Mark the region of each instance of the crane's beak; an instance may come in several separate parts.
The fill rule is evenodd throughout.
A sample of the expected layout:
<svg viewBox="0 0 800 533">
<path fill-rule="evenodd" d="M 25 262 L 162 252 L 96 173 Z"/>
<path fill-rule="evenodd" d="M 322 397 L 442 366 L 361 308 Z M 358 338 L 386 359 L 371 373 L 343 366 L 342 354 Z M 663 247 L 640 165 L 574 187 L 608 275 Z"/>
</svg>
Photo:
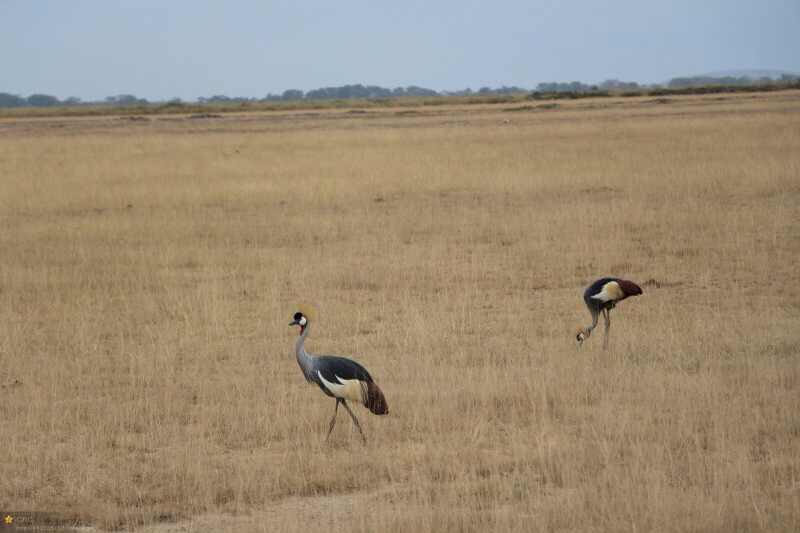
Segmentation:
<svg viewBox="0 0 800 533">
<path fill-rule="evenodd" d="M 294 320 L 287 325 L 292 326 L 299 325 L 299 322 L 296 320 Z"/>
</svg>

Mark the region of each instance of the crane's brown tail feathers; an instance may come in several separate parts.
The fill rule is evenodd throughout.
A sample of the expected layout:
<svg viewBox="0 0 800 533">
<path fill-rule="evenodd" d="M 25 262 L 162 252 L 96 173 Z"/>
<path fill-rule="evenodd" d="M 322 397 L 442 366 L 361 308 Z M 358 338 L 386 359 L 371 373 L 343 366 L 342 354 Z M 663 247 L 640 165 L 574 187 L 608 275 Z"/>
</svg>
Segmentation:
<svg viewBox="0 0 800 533">
<path fill-rule="evenodd" d="M 382 392 L 378 386 L 373 382 L 369 382 L 361 381 L 362 397 L 362 402 L 365 407 L 370 410 L 373 414 L 380 415 L 389 414 L 388 405 Z"/>
</svg>

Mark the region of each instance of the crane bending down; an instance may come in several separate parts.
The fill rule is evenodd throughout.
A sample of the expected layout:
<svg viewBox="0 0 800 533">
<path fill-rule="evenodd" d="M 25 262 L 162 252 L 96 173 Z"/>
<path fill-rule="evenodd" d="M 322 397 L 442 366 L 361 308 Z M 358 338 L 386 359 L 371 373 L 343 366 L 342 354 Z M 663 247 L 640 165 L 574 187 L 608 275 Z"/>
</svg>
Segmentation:
<svg viewBox="0 0 800 533">
<path fill-rule="evenodd" d="M 602 313 L 605 323 L 605 330 L 603 348 L 607 348 L 610 325 L 610 311 L 621 301 L 628 297 L 642 294 L 642 290 L 635 282 L 611 277 L 604 277 L 592 283 L 584 292 L 584 300 L 592 316 L 592 323 L 589 327 L 580 328 L 576 336 L 579 346 L 590 336 L 598 321 L 598 316 Z"/>
<path fill-rule="evenodd" d="M 309 319 L 301 312 L 296 312 L 289 326 L 299 326 L 300 334 L 296 344 L 296 358 L 307 381 L 316 383 L 326 395 L 336 399 L 335 411 L 331 420 L 326 440 L 328 439 L 335 425 L 338 408 L 340 404 L 346 409 L 359 432 L 365 444 L 366 440 L 358 420 L 347 404 L 347 400 L 361 403 L 374 414 L 381 415 L 388 414 L 388 405 L 382 392 L 365 368 L 356 362 L 347 358 L 336 356 L 319 356 L 308 353 L 303 346 L 309 330 Z"/>
</svg>

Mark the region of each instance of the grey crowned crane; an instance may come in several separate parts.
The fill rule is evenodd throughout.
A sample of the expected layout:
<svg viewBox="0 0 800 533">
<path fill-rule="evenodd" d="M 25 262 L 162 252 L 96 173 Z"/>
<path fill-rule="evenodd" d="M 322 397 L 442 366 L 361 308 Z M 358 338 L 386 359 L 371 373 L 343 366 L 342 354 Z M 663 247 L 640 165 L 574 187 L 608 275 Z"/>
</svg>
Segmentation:
<svg viewBox="0 0 800 533">
<path fill-rule="evenodd" d="M 358 420 L 347 404 L 348 400 L 360 403 L 373 413 L 379 415 L 388 414 L 388 405 L 381 390 L 365 368 L 353 360 L 343 357 L 327 355 L 318 356 L 309 353 L 305 350 L 304 343 L 309 331 L 309 319 L 301 312 L 296 312 L 289 326 L 299 326 L 299 337 L 296 344 L 296 358 L 307 381 L 317 384 L 324 393 L 336 400 L 335 411 L 330 423 L 326 441 L 334 428 L 340 404 L 346 409 L 360 433 L 364 444 L 366 440 Z"/>
<path fill-rule="evenodd" d="M 590 336 L 598 321 L 598 316 L 602 314 L 605 321 L 605 330 L 603 347 L 607 348 L 610 325 L 610 311 L 620 302 L 628 297 L 642 294 L 642 290 L 635 282 L 611 277 L 604 277 L 592 283 L 584 292 L 584 300 L 592 316 L 592 323 L 589 327 L 580 328 L 576 336 L 579 346 Z"/>
</svg>

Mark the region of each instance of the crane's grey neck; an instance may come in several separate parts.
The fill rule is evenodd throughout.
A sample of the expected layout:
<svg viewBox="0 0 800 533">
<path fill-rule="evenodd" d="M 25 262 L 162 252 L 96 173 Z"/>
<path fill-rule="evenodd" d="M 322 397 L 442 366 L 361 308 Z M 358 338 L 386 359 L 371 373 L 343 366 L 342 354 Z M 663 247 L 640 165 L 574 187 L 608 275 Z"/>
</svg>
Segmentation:
<svg viewBox="0 0 800 533">
<path fill-rule="evenodd" d="M 590 310 L 592 317 L 592 324 L 589 326 L 585 328 L 585 333 L 587 337 L 589 336 L 598 323 L 599 312 L 596 310 L 592 308 Z"/>
<path fill-rule="evenodd" d="M 314 362 L 315 356 L 309 353 L 305 350 L 304 343 L 309 331 L 309 325 L 308 323 L 302 328 L 302 332 L 298 338 L 296 344 L 296 355 L 298 363 L 305 376 L 308 381 L 312 381 L 314 372 Z"/>
</svg>

